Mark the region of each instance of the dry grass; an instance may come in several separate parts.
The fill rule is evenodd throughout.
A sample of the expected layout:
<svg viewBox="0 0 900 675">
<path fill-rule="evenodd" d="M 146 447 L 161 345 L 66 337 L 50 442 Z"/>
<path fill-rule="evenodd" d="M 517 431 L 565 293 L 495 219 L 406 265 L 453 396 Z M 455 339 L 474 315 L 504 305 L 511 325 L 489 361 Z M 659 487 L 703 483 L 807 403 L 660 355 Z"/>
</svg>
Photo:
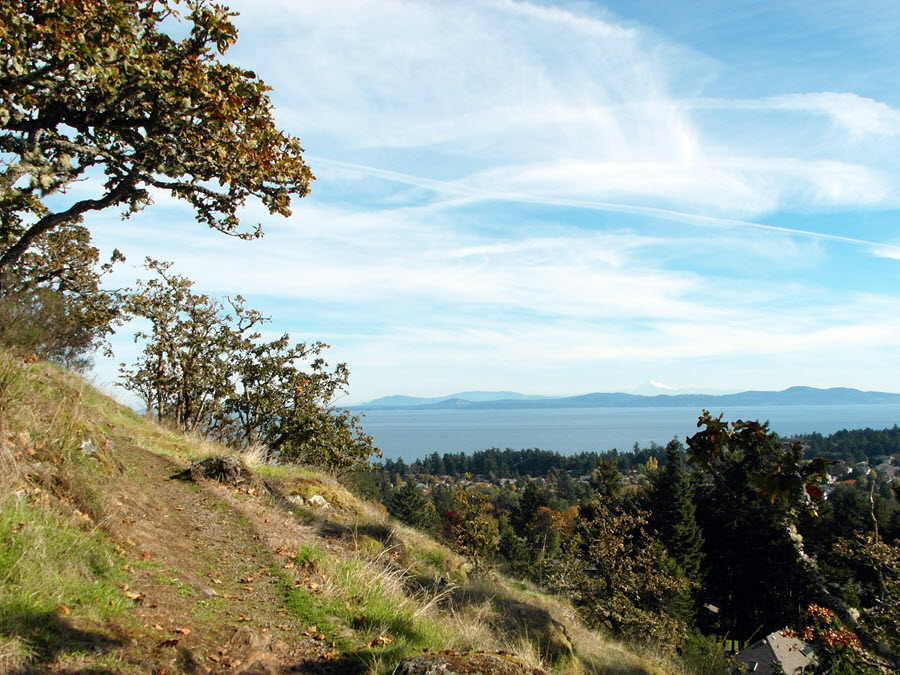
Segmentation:
<svg viewBox="0 0 900 675">
<path fill-rule="evenodd" d="M 516 653 L 529 665 L 568 675 L 586 673 L 659 674 L 678 670 L 660 659 L 639 657 L 635 651 L 583 626 L 569 602 L 545 595 L 536 587 L 499 577 L 473 577 L 467 561 L 422 532 L 393 522 L 382 506 L 357 499 L 332 476 L 306 467 L 270 465 L 266 447 L 256 447 L 242 453 L 243 460 L 285 496 L 321 494 L 331 506 L 315 512 L 315 521 L 305 526 L 276 500 L 263 509 L 260 502 L 222 492 L 261 531 L 264 544 L 274 550 L 284 548 L 286 533 L 263 530 L 269 522 L 296 523 L 296 565 L 321 585 L 315 594 L 282 569 L 285 607 L 326 631 L 342 650 L 365 663 L 371 673 L 390 673 L 400 659 L 425 650 L 504 651 Z M 32 602 L 31 614 L 52 616 L 59 606 L 73 605 L 72 593 L 91 600 L 83 615 L 99 620 L 104 612 L 119 611 L 104 594 L 112 577 L 109 547 L 96 527 L 108 514 L 107 478 L 129 468 L 116 465 L 114 442 L 124 440 L 185 465 L 190 461 L 231 451 L 196 434 L 186 436 L 138 415 L 102 395 L 76 377 L 44 364 L 23 365 L 0 353 L 0 495 L 0 528 L 13 529 L 30 517 L 43 538 L 17 542 L 29 546 L 28 557 L 41 563 L 29 566 L 50 576 L 29 578 L 16 560 L 0 561 L 0 620 L 5 606 L 9 615 L 10 581 L 23 586 L 23 602 Z M 0 672 L 21 669 L 42 646 L 7 621 L 0 624 Z M 32 499 L 25 514 L 12 496 L 18 490 L 52 487 L 56 495 L 69 495 L 73 502 L 66 507 L 86 515 L 60 518 Z M 94 561 L 94 566 L 74 566 L 89 588 L 66 591 L 55 566 L 73 557 Z M 562 624 L 576 657 L 563 659 L 547 650 L 548 628 Z M 341 533 L 341 546 L 325 545 L 316 528 L 328 526 Z M 81 450 L 85 439 L 96 449 L 88 455 Z M 43 474 L 27 467 L 41 461 Z M 32 439 L 27 430 L 41 429 L 40 435 Z M 391 642 L 373 646 L 384 635 Z"/>
<path fill-rule="evenodd" d="M 270 449 L 265 445 L 257 443 L 241 450 L 240 453 L 245 463 L 252 469 L 257 470 L 269 463 Z"/>
</svg>

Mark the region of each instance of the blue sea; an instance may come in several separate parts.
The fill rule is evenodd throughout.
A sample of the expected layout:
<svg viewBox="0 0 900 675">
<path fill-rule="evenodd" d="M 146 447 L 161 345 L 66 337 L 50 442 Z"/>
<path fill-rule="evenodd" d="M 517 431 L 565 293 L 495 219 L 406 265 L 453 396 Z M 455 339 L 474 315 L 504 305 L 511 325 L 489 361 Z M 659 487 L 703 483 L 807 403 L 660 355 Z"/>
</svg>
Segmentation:
<svg viewBox="0 0 900 675">
<path fill-rule="evenodd" d="M 643 448 L 653 442 L 664 445 L 674 437 L 682 441 L 696 432 L 700 410 L 695 408 L 643 408 L 543 409 L 515 410 L 374 410 L 366 412 L 362 424 L 386 457 L 409 462 L 434 452 L 472 452 L 489 448 L 537 448 L 568 454 L 584 451 L 631 450 L 636 441 Z M 827 405 L 735 407 L 709 410 L 712 414 L 724 413 L 724 420 L 769 420 L 771 429 L 783 436 L 814 432 L 826 435 L 842 429 L 888 428 L 900 423 L 900 405 Z"/>
</svg>

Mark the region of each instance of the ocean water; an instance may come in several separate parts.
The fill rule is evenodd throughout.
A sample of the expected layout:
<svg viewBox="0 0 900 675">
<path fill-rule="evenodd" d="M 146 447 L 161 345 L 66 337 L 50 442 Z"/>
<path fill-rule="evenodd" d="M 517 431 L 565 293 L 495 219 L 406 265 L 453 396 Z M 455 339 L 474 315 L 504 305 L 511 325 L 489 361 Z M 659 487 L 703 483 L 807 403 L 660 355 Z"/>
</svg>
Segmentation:
<svg viewBox="0 0 900 675">
<path fill-rule="evenodd" d="M 568 454 L 584 451 L 631 450 L 635 442 L 644 447 L 653 442 L 663 445 L 676 436 L 682 441 L 696 432 L 700 410 L 693 408 L 645 408 L 542 409 L 522 410 L 376 410 L 366 411 L 363 426 L 387 458 L 411 461 L 434 452 L 472 452 L 489 448 L 538 448 Z M 900 423 L 900 405 L 879 405 L 759 406 L 755 407 L 740 406 L 710 410 L 715 416 L 722 412 L 725 420 L 769 420 L 771 429 L 783 436 L 814 432 L 826 435 L 842 429 L 888 428 Z"/>
</svg>

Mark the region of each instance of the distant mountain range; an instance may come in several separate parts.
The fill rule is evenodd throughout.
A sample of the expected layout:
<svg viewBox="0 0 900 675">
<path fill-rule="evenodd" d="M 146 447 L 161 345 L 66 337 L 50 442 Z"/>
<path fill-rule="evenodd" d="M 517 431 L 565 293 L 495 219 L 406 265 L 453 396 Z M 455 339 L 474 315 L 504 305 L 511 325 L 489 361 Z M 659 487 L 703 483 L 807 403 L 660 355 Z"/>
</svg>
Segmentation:
<svg viewBox="0 0 900 675">
<path fill-rule="evenodd" d="M 900 404 L 900 394 L 865 391 L 849 388 L 816 389 L 811 387 L 798 386 L 779 391 L 749 391 L 724 395 L 690 394 L 662 394 L 651 396 L 621 393 L 595 393 L 566 397 L 529 396 L 512 392 L 464 392 L 444 397 L 426 398 L 403 396 L 383 397 L 351 408 L 355 410 L 418 410 L 463 409 L 479 410 L 490 409 L 543 409 L 621 407 L 679 407 L 712 408 L 727 406 L 847 405 Z"/>
</svg>

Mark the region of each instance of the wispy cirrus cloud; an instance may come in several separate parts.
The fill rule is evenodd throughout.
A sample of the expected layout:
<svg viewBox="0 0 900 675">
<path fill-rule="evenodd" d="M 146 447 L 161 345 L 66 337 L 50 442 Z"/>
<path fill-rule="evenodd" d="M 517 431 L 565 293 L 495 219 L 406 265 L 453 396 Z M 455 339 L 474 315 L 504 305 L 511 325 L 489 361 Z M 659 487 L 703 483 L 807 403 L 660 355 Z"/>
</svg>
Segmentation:
<svg viewBox="0 0 900 675">
<path fill-rule="evenodd" d="M 722 378 L 743 378 L 735 387 L 825 383 L 891 382 L 900 342 L 896 313 L 899 250 L 890 215 L 900 208 L 900 113 L 887 88 L 833 92 L 779 81 L 777 72 L 743 72 L 723 50 L 704 52 L 702 35 L 690 46 L 656 29 L 589 4 L 466 0 L 449 4 L 430 0 L 336 0 L 328 4 L 272 0 L 236 0 L 241 38 L 230 56 L 270 83 L 280 125 L 301 137 L 318 180 L 289 221 L 273 221 L 257 206 L 249 205 L 246 218 L 266 224 L 267 239 L 249 244 L 216 237 L 192 225 L 189 212 L 164 200 L 134 223 L 149 223 L 159 237 L 133 236 L 134 249 L 173 260 L 208 291 L 248 294 L 277 318 L 273 327 L 332 342 L 336 359 L 350 362 L 357 400 L 392 393 L 431 395 L 489 386 L 555 393 L 621 388 L 663 378 L 681 388 L 695 386 L 711 362 Z M 109 247 L 122 239 L 122 227 L 111 219 L 96 231 Z M 786 43 L 770 42 L 774 64 Z M 846 68 L 865 69 L 848 54 Z"/>
<path fill-rule="evenodd" d="M 779 111 L 819 115 L 829 119 L 856 139 L 867 137 L 885 138 L 900 135 L 900 111 L 881 101 L 847 92 L 809 92 L 765 97 L 758 99 L 698 99 L 685 102 L 692 108 L 699 109 Z"/>
</svg>

